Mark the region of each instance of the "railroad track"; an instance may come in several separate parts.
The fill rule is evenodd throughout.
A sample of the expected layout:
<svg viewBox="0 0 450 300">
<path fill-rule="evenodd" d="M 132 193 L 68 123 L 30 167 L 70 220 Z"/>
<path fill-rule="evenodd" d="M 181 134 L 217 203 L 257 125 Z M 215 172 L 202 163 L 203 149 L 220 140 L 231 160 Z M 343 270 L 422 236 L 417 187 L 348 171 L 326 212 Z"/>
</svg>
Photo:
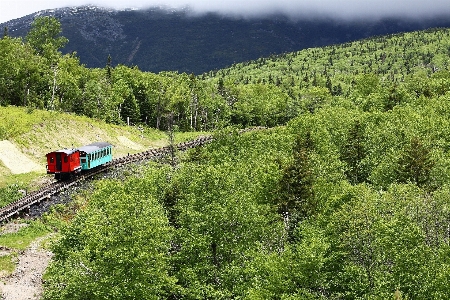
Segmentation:
<svg viewBox="0 0 450 300">
<path fill-rule="evenodd" d="M 36 191 L 30 193 L 18 200 L 0 209 L 0 223 L 8 220 L 22 211 L 29 208 L 36 203 L 50 199 L 51 196 L 69 188 L 86 179 L 110 169 L 141 161 L 159 159 L 171 154 L 175 148 L 178 151 L 183 151 L 210 143 L 214 140 L 213 136 L 203 136 L 196 139 L 178 144 L 174 146 L 174 149 L 170 146 L 154 149 L 119 158 L 114 159 L 110 162 L 84 173 L 81 175 L 66 181 L 52 183 L 47 185 Z M 241 130 L 240 133 L 256 130 L 260 130 L 264 127 L 257 127 Z"/>
</svg>

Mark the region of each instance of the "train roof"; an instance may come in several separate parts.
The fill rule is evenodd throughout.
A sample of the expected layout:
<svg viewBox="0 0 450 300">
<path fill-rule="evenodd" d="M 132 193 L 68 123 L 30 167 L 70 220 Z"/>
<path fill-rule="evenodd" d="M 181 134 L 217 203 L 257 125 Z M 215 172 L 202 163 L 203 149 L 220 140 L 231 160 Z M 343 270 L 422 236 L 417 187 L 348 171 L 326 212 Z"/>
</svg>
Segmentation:
<svg viewBox="0 0 450 300">
<path fill-rule="evenodd" d="M 107 147 L 112 147 L 113 145 L 107 142 L 96 142 L 91 144 L 83 146 L 77 149 L 78 150 L 87 153 L 91 153 Z"/>
<path fill-rule="evenodd" d="M 78 151 L 78 149 L 62 149 L 60 150 L 54 151 L 47 154 L 45 155 L 48 155 L 52 153 L 65 153 L 66 155 L 70 155 Z"/>
</svg>

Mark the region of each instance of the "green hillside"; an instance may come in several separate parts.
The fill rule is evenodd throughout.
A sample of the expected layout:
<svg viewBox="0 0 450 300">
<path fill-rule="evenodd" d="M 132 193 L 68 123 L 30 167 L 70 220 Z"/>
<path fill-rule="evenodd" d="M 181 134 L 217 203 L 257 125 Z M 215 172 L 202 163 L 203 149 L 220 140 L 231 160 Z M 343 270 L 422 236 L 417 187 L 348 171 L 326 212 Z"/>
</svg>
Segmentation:
<svg viewBox="0 0 450 300">
<path fill-rule="evenodd" d="M 1 147 L 13 145 L 14 152 L 5 152 L 0 161 L 0 195 L 2 206 L 21 195 L 17 193 L 10 199 L 5 199 L 11 196 L 8 191 L 12 188 L 15 192 L 19 188 L 35 189 L 44 183 L 52 180 L 51 176 L 45 174 L 45 154 L 58 149 L 77 147 L 99 141 L 108 141 L 114 145 L 114 157 L 120 157 L 154 148 L 162 147 L 168 144 L 168 137 L 166 133 L 149 128 L 113 125 L 85 117 L 53 111 L 31 110 L 24 108 L 10 106 L 8 107 L 0 107 L 0 118 L 2 122 L 0 126 L 0 150 L 11 151 Z M 176 133 L 176 141 L 181 141 L 196 136 Z M 9 169 L 2 161 L 8 157 L 4 156 L 9 156 L 16 172 Z M 32 164 L 38 167 L 35 171 L 31 172 L 28 164 Z M 23 156 L 28 161 L 21 161 Z"/>
<path fill-rule="evenodd" d="M 85 69 L 70 58 L 60 57 L 59 63 L 72 61 L 72 80 L 58 82 L 57 101 L 42 102 L 42 107 L 55 111 L 43 113 L 50 117 L 64 110 L 122 125 L 128 118 L 152 132 L 151 127 L 163 128 L 173 126 L 178 131 L 214 130 L 215 142 L 179 155 L 175 166 L 152 163 L 144 167 L 138 178 L 132 175 L 99 181 L 94 190 L 76 198 L 79 211 L 61 208 L 42 219 L 43 226 L 59 233 L 51 248 L 55 255 L 45 277 L 44 299 L 405 299 L 449 299 L 450 237 L 448 226 L 450 219 L 450 29 L 437 29 L 370 39 L 348 44 L 306 50 L 244 63 L 199 77 L 175 73 L 148 73 L 122 66 L 97 70 Z M 131 128 L 113 134 L 117 127 L 101 122 L 106 137 L 124 136 L 138 144 L 141 137 Z M 265 130 L 238 135 L 237 128 L 257 125 L 270 126 Z M 25 129 L 14 135 L 25 137 L 24 149 L 34 144 Z M 47 128 L 59 127 L 56 121 L 49 121 Z M 90 120 L 69 115 L 67 119 Z M 70 95 L 83 95 L 71 100 Z"/>
<path fill-rule="evenodd" d="M 450 110 L 449 29 L 431 31 L 376 38 L 350 44 L 311 49 L 278 57 L 264 58 L 213 73 L 196 81 L 213 87 L 214 99 L 224 100 L 229 110 L 224 123 L 244 126 L 287 124 L 260 132 L 238 135 L 232 130 L 219 131 L 216 142 L 201 149 L 194 149 L 182 158 L 177 168 L 150 167 L 145 178 L 103 182 L 92 196 L 90 206 L 74 219 L 55 246 L 56 257 L 49 270 L 46 292 L 46 298 L 79 299 L 109 295 L 111 286 L 116 297 L 202 299 L 444 299 L 450 297 L 448 287 L 450 254 L 448 227 L 450 200 L 450 126 L 448 117 Z M 142 214 L 134 215 L 137 206 Z M 112 238 L 106 234 L 115 231 Z M 133 231 L 133 240 L 127 235 Z"/>
</svg>

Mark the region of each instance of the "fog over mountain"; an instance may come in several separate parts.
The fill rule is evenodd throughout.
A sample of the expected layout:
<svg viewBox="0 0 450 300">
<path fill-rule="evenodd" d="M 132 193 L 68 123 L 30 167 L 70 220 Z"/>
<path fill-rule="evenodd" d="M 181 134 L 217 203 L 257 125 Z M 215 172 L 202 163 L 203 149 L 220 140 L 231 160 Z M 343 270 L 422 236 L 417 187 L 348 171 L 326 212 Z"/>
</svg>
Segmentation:
<svg viewBox="0 0 450 300">
<path fill-rule="evenodd" d="M 416 18 L 428 18 L 445 15 L 450 15 L 450 6 L 448 0 L 432 0 L 428 1 L 418 0 L 323 0 L 249 0 L 245 1 L 239 0 L 230 0 L 226 1 L 218 0 L 130 0 L 126 1 L 120 0 L 36 0 L 32 1 L 26 0 L 1 0 L 0 23 L 42 10 L 74 6 L 92 5 L 118 9 L 133 8 L 148 8 L 158 6 L 177 9 L 189 7 L 191 11 L 197 14 L 212 12 L 229 15 L 248 17 L 259 17 L 269 14 L 278 13 L 286 15 L 294 19 L 299 19 L 321 17 L 350 20 L 359 19 L 374 19 L 398 17 Z"/>
<path fill-rule="evenodd" d="M 293 19 L 292 15 L 280 13 L 253 15 L 225 15 L 221 13 L 199 13 L 200 9 L 195 10 L 191 8 L 179 9 L 160 8 L 115 10 L 94 6 L 80 6 L 46 10 L 0 24 L 0 27 L 7 27 L 10 37 L 25 37 L 34 19 L 38 16 L 54 16 L 60 20 L 64 35 L 70 41 L 62 51 L 66 53 L 76 52 L 82 63 L 89 67 L 104 67 L 110 54 L 114 65 L 121 64 L 138 67 L 142 70 L 155 72 L 166 71 L 174 71 L 198 74 L 227 67 L 232 64 L 304 49 L 342 43 L 375 36 L 438 27 L 450 27 L 450 17 L 418 18 L 390 17 L 362 19 L 358 18 L 302 18 Z M 202 6 L 203 11 L 208 7 Z"/>
<path fill-rule="evenodd" d="M 189 8 L 169 8 L 186 3 L 176 0 L 166 0 L 171 6 L 155 7 L 144 9 L 117 9 L 121 7 L 113 1 L 108 1 L 107 7 L 116 6 L 117 10 L 95 6 L 76 6 L 45 10 L 0 24 L 0 28 L 7 27 L 9 35 L 15 37 L 25 37 L 34 19 L 38 16 L 54 16 L 60 20 L 64 36 L 70 41 L 61 52 L 66 53 L 76 52 L 82 63 L 89 67 L 105 67 L 108 55 L 112 57 L 113 65 L 122 64 L 130 66 L 138 66 L 141 70 L 154 72 L 167 71 L 174 71 L 198 74 L 227 67 L 232 64 L 309 48 L 343 43 L 371 37 L 425 29 L 436 27 L 450 27 L 450 16 L 439 1 L 434 1 L 437 6 L 441 5 L 442 14 L 437 14 L 436 6 L 410 2 L 409 9 L 403 0 L 392 4 L 378 1 L 381 8 L 375 9 L 375 1 L 364 2 L 367 7 L 356 6 L 356 1 L 343 1 L 339 7 L 332 0 L 322 0 L 322 4 L 327 3 L 331 6 L 321 6 L 311 1 L 293 3 L 283 0 L 277 3 L 269 1 L 263 2 L 250 1 L 240 5 L 232 0 L 227 2 L 228 6 L 224 7 L 218 2 L 193 2 Z M 129 0 L 127 6 L 145 7 L 152 2 L 146 1 Z M 84 1 L 57 1 L 66 5 L 88 2 Z M 412 11 L 413 6 L 422 8 L 421 13 Z M 100 4 L 107 4 L 102 0 L 95 0 Z M 392 11 L 386 13 L 387 7 L 391 7 Z M 367 8 L 373 6 L 372 12 Z"/>
</svg>

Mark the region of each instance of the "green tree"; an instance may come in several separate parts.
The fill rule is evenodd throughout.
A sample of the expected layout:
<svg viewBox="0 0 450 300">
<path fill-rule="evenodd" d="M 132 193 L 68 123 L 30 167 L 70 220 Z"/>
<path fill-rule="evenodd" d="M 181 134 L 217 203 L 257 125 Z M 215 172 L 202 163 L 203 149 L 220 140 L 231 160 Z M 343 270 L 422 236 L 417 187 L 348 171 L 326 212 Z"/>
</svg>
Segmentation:
<svg viewBox="0 0 450 300">
<path fill-rule="evenodd" d="M 43 299 L 160 299 L 169 296 L 176 282 L 169 272 L 168 256 L 172 234 L 167 218 L 159 201 L 159 186 L 164 185 L 164 177 L 154 171 L 143 180 L 131 179 L 123 183 L 115 182 L 103 182 L 90 201 L 89 207 L 75 218 L 62 233 L 62 239 L 52 248 L 55 255 L 47 274 L 46 291 Z"/>
<path fill-rule="evenodd" d="M 48 100 L 49 87 L 48 85 L 50 80 L 47 68 L 42 57 L 34 55 L 33 50 L 28 44 L 24 44 L 20 39 L 6 37 L 0 40 L 0 104 L 5 105 L 30 106 L 40 108 L 44 108 L 44 102 Z"/>
<path fill-rule="evenodd" d="M 293 149 L 293 158 L 292 162 L 282 169 L 282 177 L 280 181 L 277 201 L 278 211 L 283 217 L 289 238 L 292 242 L 294 235 L 294 231 L 300 221 L 313 215 L 316 211 L 316 204 L 314 194 L 314 173 L 311 164 L 310 155 L 315 148 L 309 131 L 304 138 L 297 135 Z"/>
<path fill-rule="evenodd" d="M 108 55 L 106 67 L 106 76 L 108 81 L 111 82 L 112 78 L 112 60 L 111 55 Z"/>
<path fill-rule="evenodd" d="M 356 120 L 352 127 L 350 129 L 347 135 L 346 141 L 341 152 L 341 157 L 344 162 L 346 162 L 347 166 L 345 173 L 348 179 L 352 184 L 356 184 L 361 183 L 366 181 L 368 176 L 368 172 L 366 171 L 362 161 L 366 156 L 366 152 L 364 144 L 364 129 L 361 124 L 359 120 Z"/>
<path fill-rule="evenodd" d="M 125 89 L 126 90 L 123 90 L 122 96 L 124 99 L 122 104 L 121 105 L 120 114 L 123 121 L 126 122 L 130 121 L 130 123 L 134 125 L 135 124 L 139 123 L 140 119 L 140 115 L 139 108 L 138 104 L 133 94 L 129 90 Z"/>
<path fill-rule="evenodd" d="M 27 43 L 31 45 L 35 49 L 36 53 L 45 57 L 53 62 L 57 55 L 57 51 L 61 48 L 65 46 L 68 41 L 66 38 L 61 36 L 62 31 L 60 21 L 53 17 L 37 17 L 31 25 L 31 28 L 26 37 Z"/>
<path fill-rule="evenodd" d="M 431 178 L 431 172 L 435 164 L 435 163 L 431 156 L 431 151 L 423 145 L 423 144 L 417 137 L 411 138 L 411 140 L 409 145 L 404 149 L 402 154 L 398 161 L 398 168 L 396 169 L 397 181 L 403 183 L 411 182 L 421 187 L 429 185 Z"/>
</svg>

